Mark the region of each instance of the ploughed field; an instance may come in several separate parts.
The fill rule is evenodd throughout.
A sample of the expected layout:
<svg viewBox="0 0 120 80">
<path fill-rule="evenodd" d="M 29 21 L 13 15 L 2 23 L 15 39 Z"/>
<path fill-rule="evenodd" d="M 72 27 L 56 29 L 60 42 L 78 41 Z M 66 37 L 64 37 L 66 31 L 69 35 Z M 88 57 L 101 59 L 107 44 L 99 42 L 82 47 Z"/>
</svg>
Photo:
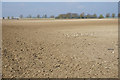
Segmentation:
<svg viewBox="0 0 120 80">
<path fill-rule="evenodd" d="M 2 33 L 2 40 L 3 38 L 2 47 L 2 62 L 3 60 L 2 67 L 2 74 L 4 78 L 14 78 L 12 77 L 21 78 L 68 78 L 101 78 L 117 78 L 118 76 L 118 24 L 118 20 L 116 19 L 85 19 L 79 20 L 81 19 L 77 19 L 73 20 L 3 20 Z"/>
</svg>

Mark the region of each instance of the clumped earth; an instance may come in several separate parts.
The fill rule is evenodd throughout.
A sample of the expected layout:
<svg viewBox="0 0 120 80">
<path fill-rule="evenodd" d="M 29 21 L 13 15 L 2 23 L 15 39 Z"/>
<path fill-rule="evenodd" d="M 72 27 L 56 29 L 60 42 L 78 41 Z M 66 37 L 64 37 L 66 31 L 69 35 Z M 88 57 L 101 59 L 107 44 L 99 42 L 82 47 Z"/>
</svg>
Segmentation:
<svg viewBox="0 0 120 80">
<path fill-rule="evenodd" d="M 2 47 L 2 20 L 0 18 L 0 80 L 2 77 L 2 54 L 1 56 L 2 49 L 1 51 Z"/>
<path fill-rule="evenodd" d="M 117 23 L 118 25 L 118 20 L 116 19 L 90 19 L 80 20 L 74 19 L 76 20 L 3 20 L 3 31 L 2 33 L 3 37 L 3 42 L 2 46 L 3 48 L 2 53 L 3 51 L 2 57 L 3 63 L 2 67 L 3 71 L 2 73 L 4 78 L 14 78 L 12 77 L 19 78 L 68 78 L 100 78 L 117 78 L 118 76 L 118 28 Z"/>
</svg>

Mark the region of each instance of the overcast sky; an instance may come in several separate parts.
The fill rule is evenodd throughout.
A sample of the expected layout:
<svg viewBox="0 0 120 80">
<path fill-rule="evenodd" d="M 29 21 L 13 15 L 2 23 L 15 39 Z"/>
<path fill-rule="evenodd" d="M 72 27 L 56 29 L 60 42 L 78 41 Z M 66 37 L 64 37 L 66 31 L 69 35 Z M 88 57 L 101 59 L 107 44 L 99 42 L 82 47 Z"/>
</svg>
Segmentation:
<svg viewBox="0 0 120 80">
<path fill-rule="evenodd" d="M 0 0 L 3 2 L 119 2 L 119 0 Z"/>
<path fill-rule="evenodd" d="M 5 17 L 9 16 L 13 16 L 17 17 L 21 14 L 23 14 L 25 17 L 29 15 L 30 13 L 33 16 L 37 16 L 35 15 L 40 14 L 42 17 L 45 14 L 49 15 L 47 16 L 53 15 L 57 16 L 58 14 L 62 14 L 71 12 L 72 13 L 76 13 L 81 14 L 79 13 L 85 12 L 86 14 L 90 13 L 88 14 L 92 14 L 96 13 L 98 15 L 102 14 L 105 15 L 107 13 L 111 13 L 109 14 L 115 13 L 117 16 L 118 12 L 118 3 L 116 2 L 3 2 L 2 5 L 2 15 Z"/>
</svg>

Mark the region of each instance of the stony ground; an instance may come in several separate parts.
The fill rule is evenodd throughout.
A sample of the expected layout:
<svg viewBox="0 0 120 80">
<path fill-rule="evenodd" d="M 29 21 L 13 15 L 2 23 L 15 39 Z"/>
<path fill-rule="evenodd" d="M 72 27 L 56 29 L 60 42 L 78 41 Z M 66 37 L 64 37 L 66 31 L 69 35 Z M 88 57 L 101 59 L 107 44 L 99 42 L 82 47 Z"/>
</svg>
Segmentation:
<svg viewBox="0 0 120 80">
<path fill-rule="evenodd" d="M 86 20 L 3 20 L 3 52 L 2 57 L 3 55 L 3 66 L 2 64 L 3 72 L 3 77 L 6 78 L 16 77 L 18 78 L 22 77 L 27 78 L 48 78 L 46 77 L 55 78 L 64 78 L 68 77 L 73 78 L 91 78 L 89 77 L 96 78 L 117 78 L 118 76 L 118 32 L 117 19 L 93 19 L 95 20 L 90 19 Z"/>
<path fill-rule="evenodd" d="M 2 49 L 1 51 L 2 47 L 2 20 L 0 18 L 0 78 L 1 80 L 2 72 L 2 54 L 1 56 Z"/>
</svg>

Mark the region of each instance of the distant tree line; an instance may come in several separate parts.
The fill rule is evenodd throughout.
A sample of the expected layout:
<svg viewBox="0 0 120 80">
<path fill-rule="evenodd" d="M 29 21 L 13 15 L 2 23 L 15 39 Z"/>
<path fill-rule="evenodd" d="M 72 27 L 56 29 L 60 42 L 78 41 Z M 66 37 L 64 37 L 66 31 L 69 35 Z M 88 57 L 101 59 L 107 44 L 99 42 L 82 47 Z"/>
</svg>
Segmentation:
<svg viewBox="0 0 120 80">
<path fill-rule="evenodd" d="M 104 18 L 115 18 L 115 14 L 113 13 L 110 17 L 110 14 L 108 12 L 105 17 L 101 14 L 98 16 L 95 14 L 92 15 L 90 14 L 85 15 L 85 13 L 81 13 L 80 15 L 76 13 L 69 13 L 65 14 L 61 14 L 55 18 L 60 19 L 83 19 L 96 18 L 101 18 L 99 19 Z"/>
<path fill-rule="evenodd" d="M 9 17 L 11 16 L 8 16 L 7 19 L 18 19 L 21 18 L 19 19 L 26 18 L 48 18 L 61 19 L 87 19 L 91 18 L 89 19 L 94 18 L 100 18 L 98 19 L 107 18 L 116 18 L 114 17 L 116 16 L 113 12 L 111 16 L 108 12 L 106 15 L 107 16 L 103 16 L 101 13 L 98 17 L 97 14 L 91 14 L 93 15 L 89 14 L 85 15 L 84 11 L 83 13 L 80 14 L 74 13 L 60 14 L 59 15 L 55 17 L 54 15 L 51 15 L 49 18 L 46 14 L 42 16 L 38 15 L 40 14 L 36 15 L 36 17 L 32 17 L 32 15 L 30 14 L 26 17 L 25 18 L 22 14 L 18 17 L 17 18 L 13 16 Z M 120 17 L 120 13 L 119 12 L 118 17 Z M 5 19 L 5 17 L 2 18 Z"/>
</svg>

